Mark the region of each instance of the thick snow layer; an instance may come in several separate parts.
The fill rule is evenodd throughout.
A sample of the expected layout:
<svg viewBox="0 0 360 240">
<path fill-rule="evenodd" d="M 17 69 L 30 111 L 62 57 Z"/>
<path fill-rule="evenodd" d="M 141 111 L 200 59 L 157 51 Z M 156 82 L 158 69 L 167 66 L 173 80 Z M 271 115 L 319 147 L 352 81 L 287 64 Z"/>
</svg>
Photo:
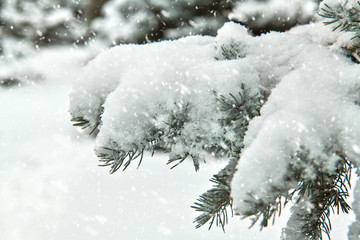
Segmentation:
<svg viewBox="0 0 360 240">
<path fill-rule="evenodd" d="M 289 32 L 293 34 L 301 35 L 306 37 L 312 41 L 319 43 L 326 46 L 327 45 L 334 51 L 341 51 L 341 48 L 349 48 L 353 42 L 352 40 L 354 36 L 354 32 L 341 31 L 339 30 L 333 31 L 333 26 L 331 25 L 324 26 L 323 22 L 319 22 L 315 23 L 311 23 L 307 25 L 302 25 L 292 28 Z"/>
<path fill-rule="evenodd" d="M 169 114 L 190 106 L 188 115 L 180 134 L 175 136 L 171 152 L 176 155 L 190 154 L 199 156 L 204 148 L 220 141 L 222 132 L 218 120 L 221 116 L 217 107 L 214 91 L 221 94 L 235 93 L 243 83 L 254 93 L 263 92 L 268 98 L 261 110 L 260 116 L 251 120 L 244 142 L 244 146 L 232 185 L 232 193 L 235 213 L 245 216 L 253 206 L 253 202 L 259 199 L 266 204 L 272 202 L 277 195 L 285 193 L 296 186 L 296 182 L 284 181 L 291 176 L 289 165 L 300 164 L 294 160 L 294 155 L 304 149 L 310 151 L 309 158 L 317 160 L 308 164 L 306 173 L 302 177 L 309 179 L 314 179 L 314 167 L 322 166 L 323 171 L 331 173 L 337 160 L 336 152 L 344 152 L 355 165 L 360 165 L 360 154 L 358 140 L 360 136 L 360 115 L 358 91 L 360 87 L 360 68 L 340 53 L 320 44 L 323 40 L 315 42 L 299 33 L 271 33 L 257 37 L 250 37 L 244 28 L 237 24 L 227 23 L 219 32 L 217 38 L 205 37 L 190 37 L 175 41 L 136 46 L 132 45 L 124 45 L 110 49 L 91 62 L 74 85 L 71 97 L 72 105 L 70 109 L 73 116 L 83 116 L 93 122 L 101 117 L 102 123 L 96 143 L 97 148 L 107 147 L 126 152 L 143 145 L 152 138 L 153 129 L 164 129 L 160 125 L 170 119 Z M 136 53 L 129 57 L 121 53 L 127 51 Z M 105 81 L 110 82 L 109 87 L 102 91 Z M 98 77 L 103 74 L 112 74 L 109 78 Z M 234 48 L 237 54 L 230 54 Z M 126 63 L 119 67 L 119 62 Z"/>
<path fill-rule="evenodd" d="M 130 79 L 123 84 L 134 84 L 134 86 L 148 88 L 147 84 L 152 84 L 148 76 L 144 76 L 142 72 L 147 72 L 150 76 L 170 68 L 175 68 L 179 65 L 178 61 L 182 62 L 185 66 L 180 65 L 183 72 L 187 67 L 193 65 L 206 56 L 211 56 L 212 52 L 208 50 L 211 42 L 211 38 L 194 37 L 172 42 L 173 41 L 155 43 L 148 47 L 148 45 L 121 45 L 107 50 L 88 64 L 75 83 L 73 90 L 70 96 L 70 111 L 73 117 L 81 116 L 90 122 L 91 126 L 95 126 L 101 113 L 102 113 L 102 107 L 107 96 L 116 89 L 120 82 L 124 82 L 124 79 Z M 181 54 L 185 47 L 188 49 L 187 54 Z M 173 59 L 173 62 L 166 62 L 162 59 Z M 149 58 L 144 56 L 152 56 Z"/>
<path fill-rule="evenodd" d="M 354 163 L 359 164 L 359 153 L 353 146 L 357 146 L 360 135 L 359 128 L 360 113 L 359 108 L 354 102 L 358 99 L 353 93 L 354 89 L 358 89 L 360 82 L 360 70 L 358 66 L 353 64 L 348 60 L 330 51 L 324 47 L 310 43 L 305 39 L 289 34 L 271 33 L 257 39 L 259 45 L 269 46 L 264 51 L 264 55 L 272 56 L 281 55 L 291 69 L 278 76 L 280 81 L 271 93 L 270 97 L 261 110 L 261 115 L 250 122 L 249 128 L 244 142 L 245 146 L 240 158 L 237 172 L 233 181 L 233 193 L 235 209 L 238 213 L 245 213 L 249 207 L 245 202 L 250 200 L 251 196 L 261 199 L 273 198 L 270 193 L 272 188 L 281 189 L 286 186 L 284 182 L 285 175 L 288 170 L 288 164 L 291 160 L 291 156 L 302 147 L 310 150 L 314 157 L 321 156 L 328 145 L 333 145 L 347 153 L 350 158 Z M 249 54 L 253 51 L 259 54 L 259 50 L 249 48 Z M 325 164 L 331 169 L 333 165 L 332 161 Z M 287 46 L 288 51 L 281 51 L 282 47 Z M 259 189 L 258 181 L 264 183 Z M 259 61 L 258 66 L 264 66 Z M 272 70 L 276 75 L 276 68 Z M 324 159 L 333 160 L 329 157 Z"/>
<path fill-rule="evenodd" d="M 109 95 L 104 105 L 101 130 L 97 139 L 97 146 L 112 146 L 113 141 L 123 150 L 127 151 L 132 150 L 133 146 L 140 143 L 145 139 L 149 139 L 149 129 L 156 127 L 161 129 L 161 125 L 169 118 L 168 113 L 182 110 L 189 106 L 189 120 L 185 124 L 180 137 L 184 142 L 174 145 L 172 153 L 176 155 L 181 155 L 185 152 L 196 155 L 202 151 L 202 143 L 197 144 L 196 138 L 201 137 L 206 138 L 209 146 L 217 141 L 219 134 L 219 126 L 216 124 L 219 116 L 214 114 L 209 114 L 216 105 L 213 90 L 215 84 L 221 93 L 227 93 L 232 91 L 232 86 L 226 80 L 237 78 L 242 80 L 245 76 L 238 76 L 243 68 L 249 68 L 248 64 L 237 66 L 232 62 L 225 62 L 221 64 L 214 64 L 214 53 L 213 38 L 189 37 L 176 42 L 164 42 L 160 47 L 170 55 L 162 54 L 150 54 L 150 58 L 142 55 L 142 60 L 136 62 L 133 69 L 125 68 L 121 78 L 121 82 L 115 91 Z M 146 45 L 150 52 L 155 52 L 159 45 Z M 185 45 L 178 47 L 183 41 Z M 114 54 L 114 50 L 109 50 Z M 191 44 L 193 42 L 198 44 Z"/>
<path fill-rule="evenodd" d="M 145 239 L 184 239 L 197 240 L 238 239 L 257 240 L 278 239 L 285 220 L 277 222 L 277 225 L 261 232 L 256 228 L 248 230 L 249 221 L 240 221 L 236 218 L 232 218 L 224 233 L 215 227 L 209 232 L 206 227 L 196 230 L 192 221 L 198 215 L 190 207 L 198 196 L 212 186 L 208 179 L 224 166 L 223 162 L 209 161 L 199 172 L 195 173 L 192 164 L 186 162 L 172 171 L 165 164 L 168 156 L 161 155 L 151 158 L 147 155 L 139 170 L 132 166 L 124 172 L 112 175 L 108 175 L 108 169 L 97 167 L 98 162 L 93 153 L 94 140 L 71 125 L 68 110 L 68 97 L 71 87 L 71 83 L 91 54 L 83 50 L 76 50 L 66 47 L 56 49 L 42 50 L 32 60 L 33 68 L 40 72 L 44 80 L 36 84 L 12 88 L 0 88 L 0 106 L 2 110 L 0 133 L 0 215 L 1 239 L 74 240 Z M 342 218 L 338 223 L 343 229 L 336 228 L 335 239 L 344 239 L 349 220 Z"/>
</svg>

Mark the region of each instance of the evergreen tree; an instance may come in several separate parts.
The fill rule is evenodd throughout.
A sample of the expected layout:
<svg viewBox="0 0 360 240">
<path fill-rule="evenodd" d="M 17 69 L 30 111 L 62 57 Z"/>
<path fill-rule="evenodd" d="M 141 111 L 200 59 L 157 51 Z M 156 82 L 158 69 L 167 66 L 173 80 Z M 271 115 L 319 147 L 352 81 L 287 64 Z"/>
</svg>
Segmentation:
<svg viewBox="0 0 360 240">
<path fill-rule="evenodd" d="M 351 3 L 343 4 L 334 4 L 330 5 L 325 3 L 321 9 L 319 15 L 327 19 L 324 23 L 327 24 L 334 25 L 334 32 L 338 29 L 341 31 L 350 32 L 352 36 L 351 38 L 343 48 L 346 54 L 352 57 L 355 61 L 360 62 L 359 52 L 360 50 L 360 26 L 359 28 L 360 10 L 359 12 L 360 2 L 349 2 Z"/>
<path fill-rule="evenodd" d="M 81 14 L 82 6 L 80 0 L 71 0 L 73 1 L 63 0 L 50 1 L 48 0 L 35 1 L 23 0 L 11 0 L 2 2 L 1 14 L 2 30 L 6 36 L 11 36 L 21 41 L 27 41 L 38 46 L 57 43 L 72 43 L 79 39 L 87 33 L 81 21 Z"/>
<path fill-rule="evenodd" d="M 237 1 L 235 4 L 233 9 L 229 15 L 229 19 L 240 23 L 246 26 L 253 34 L 258 35 L 274 30 L 277 31 L 285 31 L 296 25 L 309 23 L 310 21 L 314 20 L 314 14 L 318 8 L 319 0 L 290 0 L 286 1 L 280 0 L 248 0 L 246 1 Z"/>
<path fill-rule="evenodd" d="M 228 165 L 213 177 L 214 186 L 199 197 L 193 208 L 201 214 L 195 219 L 196 227 L 200 227 L 207 223 L 225 228 L 230 211 L 244 218 L 249 217 L 263 229 L 280 214 L 283 207 L 291 202 L 291 216 L 282 234 L 282 239 L 293 240 L 330 238 L 331 224 L 331 214 L 347 213 L 352 209 L 346 199 L 350 193 L 351 171 L 360 165 L 360 138 L 359 79 L 360 69 L 356 63 L 358 55 L 359 15 L 358 1 L 337 1 L 325 0 L 320 7 L 320 14 L 329 26 L 301 27 L 309 35 L 290 33 L 270 33 L 256 38 L 249 35 L 246 28 L 234 23 L 227 23 L 218 32 L 216 38 L 194 36 L 170 42 L 162 42 L 145 45 L 121 45 L 107 51 L 89 64 L 75 83 L 70 99 L 70 112 L 76 125 L 99 130 L 95 150 L 103 166 L 110 166 L 110 172 L 114 174 L 119 168 L 126 169 L 134 160 L 143 161 L 144 151 L 155 152 L 158 148 L 169 154 L 169 163 L 173 167 L 189 158 L 197 171 L 207 151 L 228 160 Z M 321 35 L 321 41 L 312 41 L 307 38 L 329 30 L 336 34 L 330 48 L 322 46 L 317 42 L 330 44 L 326 35 Z M 357 226 L 353 225 L 349 236 L 356 239 Z M 347 56 L 349 50 L 353 57 L 351 62 Z"/>
<path fill-rule="evenodd" d="M 92 24 L 94 31 L 98 33 L 100 38 L 104 38 L 106 42 L 113 44 L 126 42 L 141 43 L 166 39 L 173 39 L 189 35 L 201 34 L 204 35 L 216 35 L 217 30 L 229 19 L 242 23 L 254 34 L 258 34 L 272 30 L 284 31 L 295 25 L 307 23 L 312 20 L 318 6 L 318 0 L 308 0 L 304 1 L 294 0 L 289 1 L 279 0 L 228 0 L 224 1 L 214 0 L 194 0 L 190 1 L 186 0 L 173 1 L 139 0 L 134 1 L 124 0 L 111 0 L 104 4 L 101 10 L 103 15 L 95 20 Z"/>
<path fill-rule="evenodd" d="M 177 38 L 191 34 L 204 34 L 215 35 L 217 30 L 221 27 L 226 20 L 226 15 L 232 7 L 233 0 L 227 0 L 223 1 L 217 0 L 194 0 L 190 1 L 186 0 L 173 1 L 141 0 L 111 0 L 104 4 L 101 10 L 103 16 L 96 20 L 92 24 L 95 31 L 99 34 L 101 38 L 105 38 L 107 42 L 113 43 L 130 42 L 140 43 L 165 39 L 170 39 Z"/>
<path fill-rule="evenodd" d="M 0 58 L 1 63 L 0 72 L 0 85 L 6 86 L 16 84 L 23 82 L 38 81 L 41 77 L 29 67 L 27 67 L 23 60 L 33 55 L 36 50 L 43 46 L 55 44 L 70 44 L 83 42 L 86 36 L 86 32 L 87 28 L 82 18 L 81 14 L 83 6 L 79 0 L 58 0 L 54 1 L 46 0 L 37 1 L 25 0 L 8 0 L 6 1 L 1 1 L 0 16 Z"/>
</svg>

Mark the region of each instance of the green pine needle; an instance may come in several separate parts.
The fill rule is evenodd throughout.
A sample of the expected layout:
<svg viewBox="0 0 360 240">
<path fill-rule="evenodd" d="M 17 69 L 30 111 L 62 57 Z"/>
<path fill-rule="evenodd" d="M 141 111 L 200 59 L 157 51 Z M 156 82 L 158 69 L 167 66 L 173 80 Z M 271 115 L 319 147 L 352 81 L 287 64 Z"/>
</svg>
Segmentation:
<svg viewBox="0 0 360 240">
<path fill-rule="evenodd" d="M 196 224 L 195 228 L 199 228 L 209 222 L 209 231 L 214 224 L 214 222 L 217 227 L 221 227 L 224 232 L 225 230 L 225 226 L 228 222 L 228 212 L 229 208 L 233 217 L 232 200 L 230 196 L 230 183 L 232 179 L 235 172 L 235 167 L 239 158 L 233 158 L 227 166 L 217 174 L 213 176 L 213 177 L 210 181 L 214 183 L 213 188 L 207 191 L 200 196 L 197 200 L 192 207 L 197 211 L 202 212 L 194 221 Z"/>
<path fill-rule="evenodd" d="M 101 164 L 98 166 L 111 166 L 110 170 L 110 174 L 114 173 L 122 167 L 123 167 L 123 171 L 127 169 L 131 162 L 140 157 L 139 163 L 138 166 L 139 167 L 143 159 L 144 151 L 145 149 L 143 148 L 128 152 L 120 151 L 114 149 L 103 147 L 102 149 L 103 151 L 97 154 L 100 159 Z"/>
</svg>

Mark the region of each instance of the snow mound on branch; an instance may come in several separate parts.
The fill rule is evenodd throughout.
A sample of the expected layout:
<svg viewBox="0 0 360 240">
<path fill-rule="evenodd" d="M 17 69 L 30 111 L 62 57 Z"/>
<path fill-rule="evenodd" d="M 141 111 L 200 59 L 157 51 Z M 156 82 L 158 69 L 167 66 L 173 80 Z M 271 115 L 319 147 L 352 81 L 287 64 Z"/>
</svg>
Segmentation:
<svg viewBox="0 0 360 240">
<path fill-rule="evenodd" d="M 174 115 L 183 114 L 186 119 L 181 128 L 181 133 L 175 132 L 172 139 L 166 139 L 165 143 L 175 142 L 171 147 L 171 157 L 188 155 L 200 157 L 206 144 L 209 148 L 218 143 L 221 138 L 222 131 L 219 124 L 220 112 L 216 110 L 216 98 L 214 91 L 220 94 L 228 94 L 239 88 L 242 81 L 250 85 L 258 82 L 258 76 L 251 71 L 252 67 L 247 63 L 239 64 L 235 61 L 229 61 L 217 62 L 214 57 L 214 38 L 190 37 L 186 41 L 193 39 L 207 39 L 212 41 L 203 46 L 198 45 L 193 48 L 189 45 L 176 49 L 172 48 L 175 42 L 164 43 L 163 48 L 171 47 L 172 51 L 169 57 L 162 56 L 157 58 L 153 55 L 142 65 L 138 62 L 134 67 L 137 71 L 126 71 L 123 75 L 123 80 L 114 92 L 109 95 L 105 102 L 102 118 L 103 125 L 97 139 L 98 152 L 104 146 L 109 146 L 113 149 L 120 149 L 126 152 L 146 145 L 149 139 L 154 139 L 154 135 L 159 131 L 173 131 L 169 123 Z M 146 47 L 153 48 L 154 44 Z"/>
<path fill-rule="evenodd" d="M 329 48 L 335 51 L 339 51 L 343 48 L 349 48 L 352 43 L 352 38 L 354 37 L 354 33 L 345 31 L 339 31 L 341 30 L 334 31 L 330 25 L 325 26 L 322 22 L 313 23 L 306 25 L 302 25 L 292 28 L 289 32 L 293 34 L 301 35 L 306 37 L 312 41 L 319 43 L 326 46 L 328 44 Z"/>
<path fill-rule="evenodd" d="M 335 155 L 336 151 L 345 152 L 349 158 L 358 164 L 359 160 L 358 141 L 360 134 L 360 111 L 356 92 L 360 85 L 360 68 L 345 58 L 323 46 L 293 34 L 272 33 L 251 39 L 246 42 L 244 61 L 251 65 L 260 78 L 261 89 L 267 89 L 271 93 L 266 104 L 262 107 L 260 116 L 251 121 L 244 141 L 244 146 L 232 185 L 232 194 L 235 212 L 244 216 L 258 199 L 266 203 L 273 201 L 274 197 L 281 191 L 285 192 L 297 185 L 286 182 L 290 164 L 294 164 L 293 155 L 304 149 L 310 149 L 310 158 L 320 159 L 318 165 L 324 166 L 328 172 L 334 171 L 338 159 Z M 227 36 L 234 36 L 236 31 L 240 34 L 241 30 L 229 23 L 220 30 L 216 41 L 226 45 Z M 307 178 L 314 178 L 311 166 Z M 335 146 L 333 151 L 326 150 L 330 146 Z M 228 39 L 228 46 L 234 40 Z M 316 27 L 321 30 L 321 25 Z"/>
<path fill-rule="evenodd" d="M 285 123 L 295 121 L 306 124 L 315 113 L 297 111 L 298 116 L 286 115 L 287 108 L 295 107 L 299 108 L 298 102 L 304 102 L 304 109 L 321 100 L 321 104 L 331 101 L 335 103 L 339 100 L 338 93 L 334 94 L 329 87 L 342 88 L 346 94 L 353 78 L 335 85 L 338 78 L 327 78 L 341 74 L 337 70 L 338 62 L 347 67 L 348 63 L 332 53 L 326 48 L 317 45 L 306 39 L 293 34 L 273 33 L 254 38 L 250 37 L 242 26 L 230 22 L 220 29 L 217 38 L 196 36 L 173 41 L 168 41 L 143 45 L 122 45 L 109 49 L 91 62 L 76 81 L 70 96 L 70 111 L 73 117 L 82 117 L 89 121 L 91 126 L 96 126 L 101 117 L 102 125 L 97 140 L 98 149 L 105 146 L 126 151 L 132 150 L 137 145 L 144 145 L 158 129 L 166 128 L 164 124 L 173 114 L 186 112 L 186 121 L 181 129 L 182 133 L 178 139 L 174 138 L 173 155 L 181 155 L 188 153 L 199 155 L 203 147 L 215 145 L 223 135 L 218 120 L 222 116 L 217 108 L 215 92 L 221 94 L 236 93 L 242 82 L 255 94 L 261 90 L 273 96 L 272 89 L 276 86 L 275 93 L 279 92 L 277 103 L 263 108 L 262 113 L 275 112 L 277 105 L 289 104 L 285 110 L 269 117 L 271 124 L 282 118 Z M 252 126 L 261 125 L 260 120 L 255 119 L 247 134 L 245 150 L 258 134 Z M 293 139 L 286 136 L 289 130 L 278 131 L 278 139 L 274 143 Z M 290 153 L 283 151 L 283 146 L 278 149 L 272 147 L 274 155 L 279 152 L 286 156 Z M 276 138 L 271 131 L 266 128 L 260 135 Z M 315 141 L 311 135 L 304 134 L 304 136 Z M 241 54 L 232 56 L 231 51 Z M 319 86 L 323 86 L 324 91 L 319 91 Z M 323 70 L 331 66 L 330 72 Z M 323 78 L 332 85 L 326 85 Z M 312 96 L 304 100 L 302 96 Z M 300 96 L 293 90 L 299 90 Z M 257 154 L 263 154 L 257 148 Z M 244 157 L 249 154 L 244 150 Z M 313 121 L 320 120 L 315 116 Z M 308 89 L 311 85 L 315 89 Z M 336 99 L 329 99 L 330 95 Z M 320 97 L 324 94 L 325 100 Z M 293 96 L 288 94 L 293 91 Z M 277 175 L 281 180 L 281 174 Z"/>
<path fill-rule="evenodd" d="M 285 182 L 289 168 L 289 163 L 292 163 L 294 154 L 303 148 L 310 149 L 311 158 L 324 161 L 320 164 L 330 172 L 335 170 L 336 159 L 334 155 L 336 151 L 343 151 L 359 165 L 359 152 L 356 147 L 360 136 L 360 111 L 359 106 L 355 105 L 355 99 L 351 92 L 359 87 L 360 81 L 359 77 L 360 69 L 339 58 L 325 49 L 311 47 L 303 51 L 308 56 L 306 61 L 302 61 L 302 66 L 286 75 L 272 92 L 267 102 L 261 110 L 261 115 L 251 122 L 244 142 L 245 144 L 232 185 L 232 195 L 234 199 L 235 211 L 240 214 L 246 214 L 249 208 L 248 202 L 252 202 L 256 199 L 261 199 L 266 203 L 270 203 L 279 192 L 272 190 L 287 191 L 292 187 Z M 327 147 L 335 145 L 335 150 L 327 155 Z M 310 171 L 308 178 L 314 178 Z M 259 189 L 259 182 L 263 183 Z M 316 54 L 311 54 L 315 50 Z"/>
<path fill-rule="evenodd" d="M 271 204 L 277 196 L 286 193 L 298 183 L 292 177 L 293 165 L 307 168 L 304 178 L 315 179 L 315 167 L 321 167 L 322 171 L 332 173 L 338 160 L 337 152 L 342 152 L 355 164 L 360 164 L 360 113 L 358 91 L 360 87 L 360 68 L 341 54 L 298 34 L 273 32 L 259 37 L 250 37 L 244 28 L 234 23 L 227 23 L 219 32 L 217 37 L 190 37 L 178 40 L 145 45 L 124 45 L 110 49 L 91 62 L 74 85 L 71 97 L 71 112 L 73 116 L 83 116 L 93 124 L 101 118 L 102 124 L 96 143 L 98 154 L 104 147 L 126 152 L 136 150 L 164 135 L 169 139 L 162 140 L 172 144 L 170 155 L 201 155 L 202 149 L 220 144 L 226 138 L 219 120 L 223 116 L 218 106 L 216 93 L 224 96 L 237 93 L 243 84 L 251 94 L 261 94 L 266 101 L 261 109 L 260 116 L 250 119 L 239 163 L 232 184 L 232 195 L 235 213 L 246 215 L 258 204 Z M 301 151 L 309 151 L 309 162 L 298 162 L 294 156 Z M 168 123 L 175 118 L 174 125 Z"/>
<path fill-rule="evenodd" d="M 70 112 L 74 118 L 81 116 L 87 120 L 91 126 L 95 126 L 99 120 L 99 117 L 102 112 L 102 107 L 107 96 L 116 89 L 121 82 L 128 84 L 135 83 L 136 79 L 136 75 L 141 74 L 143 68 L 152 71 L 148 74 L 153 75 L 159 70 L 156 64 L 162 61 L 166 69 L 166 65 L 175 67 L 178 65 L 174 62 L 172 66 L 169 62 L 164 61 L 164 59 L 172 59 L 177 60 L 183 58 L 183 63 L 188 64 L 185 66 L 190 66 L 206 56 L 212 54 L 204 50 L 212 42 L 212 38 L 204 37 L 192 37 L 178 40 L 179 41 L 167 41 L 150 44 L 140 45 L 131 44 L 118 46 L 107 50 L 89 63 L 84 69 L 78 78 L 74 82 L 73 89 L 70 95 Z M 189 56 L 185 57 L 182 51 L 186 48 Z M 142 83 L 138 82 L 137 83 L 141 88 Z"/>
</svg>

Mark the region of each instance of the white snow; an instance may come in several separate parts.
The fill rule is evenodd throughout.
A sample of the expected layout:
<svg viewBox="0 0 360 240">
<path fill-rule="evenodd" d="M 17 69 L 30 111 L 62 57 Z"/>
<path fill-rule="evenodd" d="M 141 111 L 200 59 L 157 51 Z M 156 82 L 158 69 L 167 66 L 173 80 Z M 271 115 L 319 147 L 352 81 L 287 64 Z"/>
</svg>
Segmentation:
<svg viewBox="0 0 360 240">
<path fill-rule="evenodd" d="M 325 26 L 322 22 L 315 22 L 317 23 L 312 23 L 305 25 L 300 25 L 293 28 L 288 31 L 293 34 L 304 36 L 313 41 L 321 44 L 327 46 L 334 51 L 339 52 L 343 52 L 342 48 L 350 48 L 354 43 L 354 33 L 352 32 L 343 31 L 339 30 L 333 31 L 333 26 L 329 25 Z"/>
<path fill-rule="evenodd" d="M 209 46 L 211 38 L 192 37 L 188 39 L 185 38 L 177 42 L 167 41 L 151 44 L 150 48 L 148 44 L 142 45 L 135 45 L 131 44 L 118 46 L 107 50 L 88 64 L 75 83 L 73 90 L 70 96 L 70 111 L 74 117 L 83 116 L 94 126 L 101 112 L 101 108 L 104 103 L 107 96 L 116 89 L 120 83 L 128 85 L 129 91 L 125 94 L 134 94 L 131 91 L 132 86 L 136 86 L 133 91 L 137 88 L 153 89 L 148 86 L 153 84 L 143 72 L 147 73 L 151 76 L 157 74 L 157 72 L 173 70 L 173 75 L 177 75 L 174 69 L 179 65 L 177 60 L 186 65 L 177 70 L 180 72 L 184 72 L 187 66 L 193 65 L 201 59 L 212 56 L 212 50 Z M 188 57 L 181 53 L 185 47 L 188 48 Z M 165 85 L 167 81 L 163 81 L 164 85 L 162 84 L 158 85 L 167 89 L 172 87 Z M 173 62 L 162 61 L 164 58 L 169 59 L 173 59 Z M 126 109 L 126 105 L 120 105 L 122 110 Z M 144 57 L 145 55 L 152 56 L 151 58 Z M 122 80 L 128 78 L 128 82 Z M 174 84 L 178 84 L 174 79 Z M 139 69 L 147 69 L 143 71 Z"/>
<path fill-rule="evenodd" d="M 23 240 L 22 239 L 54 240 L 127 239 L 215 239 L 238 239 L 257 240 L 278 239 L 285 221 L 278 221 L 276 227 L 271 227 L 260 232 L 256 227 L 248 231 L 249 221 L 241 221 L 235 218 L 231 219 L 225 234 L 215 227 L 209 232 L 206 225 L 201 229 L 196 230 L 192 221 L 198 215 L 190 207 L 199 195 L 208 189 L 212 184 L 207 180 L 220 169 L 224 167 L 224 162 L 210 161 L 202 167 L 200 172 L 195 173 L 192 164 L 186 162 L 171 171 L 166 164 L 167 156 L 157 155 L 153 158 L 147 155 L 139 169 L 134 165 L 123 171 L 109 176 L 107 168 L 97 167 L 98 161 L 93 152 L 94 139 L 86 134 L 71 126 L 68 110 L 68 97 L 71 87 L 71 83 L 91 54 L 83 50 L 66 48 L 46 49 L 32 59 L 32 63 L 45 77 L 44 81 L 31 85 L 24 85 L 19 88 L 0 88 L 1 119 L 0 136 L 0 213 L 2 217 L 0 221 L 1 239 Z"/>
<path fill-rule="evenodd" d="M 229 20 L 235 20 L 246 23 L 253 22 L 258 27 L 263 27 L 270 23 L 275 24 L 278 22 L 282 23 L 293 22 L 305 22 L 313 17 L 317 9 L 318 5 L 315 1 L 311 0 L 275 0 L 263 1 L 253 0 L 251 1 L 237 1 L 233 10 L 229 15 Z"/>
<path fill-rule="evenodd" d="M 82 69 L 93 56 L 91 49 L 73 49 L 68 47 L 41 49 L 30 58 L 14 63 L 14 69 L 0 69 L 0 75 L 8 75 L 10 71 L 28 67 L 42 81 L 29 81 L 18 87 L 0 89 L 1 126 L 0 133 L 0 220 L 1 238 L 8 239 L 233 239 L 278 239 L 289 214 L 286 210 L 274 226 L 259 232 L 257 228 L 248 231 L 249 221 L 230 220 L 226 234 L 215 228 L 208 232 L 206 226 L 196 231 L 192 222 L 197 215 L 190 207 L 199 195 L 212 186 L 208 179 L 226 164 L 207 155 L 202 149 L 217 144 L 223 133 L 218 120 L 222 115 L 217 107 L 214 91 L 219 94 L 236 93 L 241 84 L 245 84 L 253 95 L 263 91 L 270 95 L 261 110 L 261 115 L 251 121 L 244 142 L 244 146 L 232 186 L 235 213 L 245 214 L 250 206 L 251 196 L 266 203 L 272 201 L 276 193 L 273 189 L 285 192 L 296 185 L 284 181 L 294 154 L 304 148 L 310 150 L 310 156 L 318 160 L 308 168 L 306 178 L 314 178 L 313 167 L 322 165 L 330 173 L 337 159 L 333 151 L 325 151 L 331 145 L 344 153 L 359 167 L 360 112 L 358 92 L 360 88 L 360 68 L 344 56 L 341 49 L 351 46 L 351 34 L 334 31 L 317 23 L 298 27 L 286 33 L 272 33 L 252 38 L 243 26 L 228 22 L 218 33 L 217 37 L 193 36 L 176 40 L 143 45 L 122 45 L 104 51 Z M 133 164 L 124 172 L 109 175 L 106 168 L 100 168 L 92 149 L 114 145 L 128 152 L 151 137 L 149 129 L 167 129 L 166 123 L 172 115 L 188 108 L 188 118 L 170 151 L 175 155 L 189 153 L 212 159 L 202 166 L 200 173 L 194 173 L 192 164 L 188 161 L 171 171 L 165 163 L 169 156 L 158 154 L 153 159 L 147 153 L 139 170 Z M 96 140 L 70 125 L 70 116 L 85 118 L 93 128 L 100 122 L 100 131 Z M 334 239 L 345 239 L 348 226 L 353 219 L 352 215 L 334 218 L 332 234 Z M 127 32 L 140 22 L 155 24 L 140 11 L 129 24 L 129 28 L 120 25 L 119 33 Z M 299 1 L 295 1 L 294 11 L 302 13 L 307 18 L 313 14 L 313 1 L 307 1 L 302 8 Z M 69 18 L 66 11 L 47 19 L 54 24 Z M 235 47 L 239 53 L 231 59 L 223 56 L 223 52 Z M 242 15 L 244 6 L 251 12 L 251 5 L 238 6 Z M 194 20 L 192 25 L 202 27 L 202 22 Z M 27 19 L 9 12 L 14 18 Z M 358 200 L 359 183 L 354 197 Z M 359 215 L 359 206 L 354 205 L 355 212 Z M 354 223 L 353 239 L 358 227 Z M 355 1 L 350 1 L 348 7 L 354 6 Z M 269 17 L 263 13 L 261 17 L 265 20 Z M 236 137 L 229 133 L 228 139 Z M 281 1 L 272 2 L 278 6 Z M 328 4 L 338 4 L 328 0 Z M 36 35 L 42 34 L 38 28 Z M 112 22 L 108 27 L 115 28 Z M 283 5 L 287 12 L 289 6 Z"/>
<path fill-rule="evenodd" d="M 257 37 L 250 37 L 244 28 L 235 23 L 226 23 L 216 38 L 206 37 L 190 37 L 179 40 L 138 46 L 124 45 L 110 49 L 95 59 L 86 69 L 74 85 L 71 101 L 75 103 L 71 108 L 72 116 L 82 115 L 89 119 L 101 118 L 102 123 L 95 148 L 108 147 L 126 151 L 130 151 L 152 138 L 150 129 L 155 129 L 176 110 L 175 104 L 180 104 L 180 109 L 189 103 L 190 107 L 188 119 L 171 149 L 171 154 L 183 154 L 187 152 L 194 155 L 201 154 L 203 146 L 211 146 L 221 138 L 221 129 L 217 120 L 220 116 L 213 91 L 223 94 L 236 92 L 242 82 L 255 93 L 263 90 L 271 95 L 261 110 L 261 115 L 251 121 L 244 142 L 245 146 L 242 152 L 235 176 L 232 183 L 232 194 L 235 212 L 242 215 L 246 214 L 254 198 L 269 204 L 280 193 L 287 192 L 297 184 L 285 181 L 289 168 L 289 164 L 296 164 L 292 156 L 303 149 L 310 150 L 310 158 L 315 160 L 309 164 L 306 177 L 310 179 L 314 178 L 312 168 L 319 166 L 331 173 L 337 160 L 336 151 L 344 151 L 354 164 L 359 165 L 359 151 L 352 146 L 357 144 L 360 137 L 360 110 L 357 104 L 360 81 L 360 68 L 344 56 L 339 49 L 332 49 L 320 44 L 323 40 L 313 41 L 300 31 L 293 33 L 271 33 Z M 221 58 L 221 47 L 225 49 L 233 45 L 242 52 L 233 59 Z M 109 72 L 115 77 L 104 80 L 113 82 L 110 89 L 103 93 L 96 92 L 103 84 L 103 79 L 96 76 Z M 138 51 L 142 53 L 136 62 L 128 60 L 120 51 Z M 89 111 L 88 100 L 96 99 L 95 110 Z M 114 59 L 118 62 L 126 62 L 128 66 L 111 66 Z M 82 92 L 89 94 L 91 99 L 83 98 Z M 100 106 L 104 102 L 104 113 L 100 116 L 102 110 Z M 159 45 L 164 52 L 159 55 L 158 50 Z M 82 87 L 93 90 L 83 92 Z"/>
<path fill-rule="evenodd" d="M 114 0 L 110 1 L 107 1 L 102 8 L 102 12 L 103 18 L 95 19 L 92 23 L 92 28 L 96 31 L 103 35 L 111 41 L 121 40 L 127 42 L 136 42 L 152 30 L 158 28 L 158 20 L 156 15 L 149 9 L 146 1 L 138 0 L 134 0 L 130 1 L 126 0 Z"/>
<path fill-rule="evenodd" d="M 354 197 L 355 199 L 352 205 L 353 210 L 354 210 L 356 216 L 356 220 L 354 221 L 350 227 L 348 236 L 349 238 L 349 240 L 356 240 L 360 238 L 360 218 L 359 220 L 360 214 L 360 206 L 359 202 L 360 196 L 360 183 L 359 185 L 360 180 L 358 178 L 354 191 Z"/>
</svg>

